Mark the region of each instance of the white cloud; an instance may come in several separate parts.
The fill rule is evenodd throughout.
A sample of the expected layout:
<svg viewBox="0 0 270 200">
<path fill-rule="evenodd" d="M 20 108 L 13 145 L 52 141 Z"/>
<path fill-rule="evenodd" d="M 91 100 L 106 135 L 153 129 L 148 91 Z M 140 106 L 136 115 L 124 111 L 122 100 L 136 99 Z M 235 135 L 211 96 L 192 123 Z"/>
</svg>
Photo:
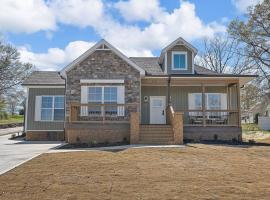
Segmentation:
<svg viewBox="0 0 270 200">
<path fill-rule="evenodd" d="M 112 19 L 103 24 L 103 26 L 95 27 L 98 33 L 103 37 L 121 49 L 125 52 L 132 52 L 137 54 L 144 55 L 146 51 L 151 51 L 160 49 L 180 36 L 190 41 L 201 38 L 206 37 L 212 37 L 215 33 L 224 32 L 226 31 L 226 27 L 224 25 L 214 22 L 208 24 L 204 24 L 202 20 L 196 15 L 195 5 L 189 2 L 185 1 L 180 1 L 180 7 L 174 10 L 170 13 L 164 11 L 162 15 L 161 15 L 155 19 L 156 21 L 151 23 L 143 29 L 137 26 L 123 25 L 117 22 Z M 126 9 L 132 9 L 128 7 Z"/>
<path fill-rule="evenodd" d="M 58 22 L 66 24 L 75 25 L 83 28 L 87 26 L 94 26 L 99 23 L 101 23 L 100 19 L 103 17 L 103 4 L 101 0 L 51 0 L 48 4 L 50 8 L 54 14 Z"/>
<path fill-rule="evenodd" d="M 146 21 L 151 21 L 156 19 L 162 17 L 164 9 L 160 7 L 159 2 L 158 0 L 146 0 L 148 1 L 142 0 L 138 0 L 122 1 L 122 0 L 116 3 L 115 4 L 115 8 L 117 8 L 123 17 L 128 21 L 141 21 L 139 20 Z"/>
<path fill-rule="evenodd" d="M 218 22 L 204 23 L 196 14 L 195 4 L 183 0 L 179 0 L 180 6 L 169 12 L 160 6 L 159 0 L 151 0 L 147 1 L 139 0 L 133 0 L 125 1 L 121 0 L 112 6 L 118 10 L 125 20 L 125 22 L 120 22 L 111 15 L 111 11 L 109 6 L 104 4 L 102 0 L 34 0 L 17 1 L 13 0 L 11 1 L 5 0 L 1 2 L 0 13 L 0 29 L 13 32 L 25 32 L 30 33 L 41 30 L 45 30 L 46 36 L 50 40 L 53 36 L 53 31 L 57 28 L 57 24 L 66 24 L 81 27 L 92 27 L 100 37 L 104 38 L 111 43 L 128 56 L 152 56 L 152 52 L 160 49 L 180 36 L 191 42 L 204 37 L 212 37 L 215 33 L 225 32 L 226 28 L 222 22 Z M 51 48 L 45 53 L 34 53 L 28 48 L 20 48 L 23 60 L 31 62 L 41 69 L 59 69 L 65 64 L 71 61 L 82 53 L 81 49 L 85 50 L 93 44 L 81 41 L 70 42 L 65 49 L 56 48 Z M 130 23 L 134 21 L 145 21 L 149 23 L 143 28 Z M 74 49 L 76 48 L 80 49 L 77 51 L 69 52 L 69 49 Z M 2 13 L 9 8 L 9 14 Z"/>
<path fill-rule="evenodd" d="M 22 32 L 31 33 L 36 32 L 42 30 L 56 30 L 56 25 L 54 15 L 43 0 L 5 0 L 1 0 L 0 13 L 0 31 L 7 32 L 15 32 L 17 33 Z"/>
<path fill-rule="evenodd" d="M 249 6 L 253 6 L 257 4 L 258 3 L 262 2 L 262 0 L 232 0 L 232 2 L 233 4 L 240 13 L 246 13 Z"/>
<path fill-rule="evenodd" d="M 59 70 L 63 68 L 64 66 L 78 57 L 92 46 L 94 45 L 94 42 L 77 41 L 73 41 L 68 44 L 64 49 L 56 48 L 49 48 L 47 52 L 45 53 L 36 53 L 32 52 L 30 48 L 25 46 L 21 47 L 19 47 L 19 51 L 21 55 L 21 61 L 24 62 L 29 62 L 35 65 L 36 68 L 40 70 L 46 70 L 50 71 L 55 70 Z"/>
</svg>

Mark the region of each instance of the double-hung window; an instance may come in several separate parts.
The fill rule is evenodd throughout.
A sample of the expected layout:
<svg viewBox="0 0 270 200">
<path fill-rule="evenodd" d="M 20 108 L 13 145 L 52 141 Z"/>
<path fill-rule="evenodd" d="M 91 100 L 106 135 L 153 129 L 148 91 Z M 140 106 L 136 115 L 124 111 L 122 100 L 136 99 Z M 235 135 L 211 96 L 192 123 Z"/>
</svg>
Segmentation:
<svg viewBox="0 0 270 200">
<path fill-rule="evenodd" d="M 187 70 L 187 52 L 172 52 L 172 69 L 175 70 Z"/>
<path fill-rule="evenodd" d="M 114 105 L 110 106 L 107 104 L 117 104 L 117 87 L 111 86 L 95 86 L 93 87 L 89 87 L 88 90 L 88 101 L 89 103 L 98 104 L 106 104 L 104 107 L 105 114 L 109 114 L 112 115 L 117 114 L 117 106 Z M 102 110 L 102 106 L 91 106 L 88 111 L 90 115 L 91 114 L 101 114 Z"/>
<path fill-rule="evenodd" d="M 41 111 L 40 117 L 41 121 L 63 121 L 64 119 L 64 96 L 41 96 L 41 100 L 40 113 Z"/>
</svg>

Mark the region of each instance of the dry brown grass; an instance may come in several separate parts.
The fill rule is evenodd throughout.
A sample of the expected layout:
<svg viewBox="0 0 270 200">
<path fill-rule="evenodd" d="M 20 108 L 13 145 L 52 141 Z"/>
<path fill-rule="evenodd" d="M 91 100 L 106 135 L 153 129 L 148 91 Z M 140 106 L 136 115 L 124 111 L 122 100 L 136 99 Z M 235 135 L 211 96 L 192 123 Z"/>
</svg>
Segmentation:
<svg viewBox="0 0 270 200">
<path fill-rule="evenodd" d="M 163 148 L 130 149 L 118 152 L 106 152 L 102 151 L 90 152 L 56 153 L 58 154 L 44 154 L 1 176 L 0 177 L 0 200 L 8 199 L 10 200 L 21 199 L 66 199 L 70 200 L 81 199 L 154 199 L 263 199 L 270 199 L 270 147 L 248 147 L 217 145 L 191 144 L 184 148 Z"/>
</svg>

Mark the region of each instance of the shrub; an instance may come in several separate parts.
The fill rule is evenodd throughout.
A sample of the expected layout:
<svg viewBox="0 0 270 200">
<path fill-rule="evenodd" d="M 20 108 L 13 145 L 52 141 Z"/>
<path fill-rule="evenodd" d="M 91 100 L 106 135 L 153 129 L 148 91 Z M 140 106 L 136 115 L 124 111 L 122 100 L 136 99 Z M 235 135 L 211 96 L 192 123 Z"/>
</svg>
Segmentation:
<svg viewBox="0 0 270 200">
<path fill-rule="evenodd" d="M 217 141 L 218 139 L 218 135 L 216 134 L 214 134 L 214 140 Z"/>
<path fill-rule="evenodd" d="M 257 124 L 258 124 L 258 117 L 261 115 L 258 113 L 256 113 L 254 119 L 254 123 Z"/>
</svg>

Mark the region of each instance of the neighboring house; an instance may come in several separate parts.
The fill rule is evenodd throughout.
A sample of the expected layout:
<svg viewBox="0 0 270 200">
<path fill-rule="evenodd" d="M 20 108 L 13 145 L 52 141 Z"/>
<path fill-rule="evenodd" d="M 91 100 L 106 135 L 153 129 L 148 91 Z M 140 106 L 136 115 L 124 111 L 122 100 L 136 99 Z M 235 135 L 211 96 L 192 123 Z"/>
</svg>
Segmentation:
<svg viewBox="0 0 270 200">
<path fill-rule="evenodd" d="M 65 140 L 70 143 L 85 142 L 114 142 L 129 141 L 133 143 L 182 144 L 184 139 L 189 140 L 241 140 L 241 124 L 239 91 L 242 86 L 255 77 L 250 75 L 242 75 L 220 74 L 194 64 L 194 58 L 197 53 L 197 49 L 183 39 L 179 38 L 162 50 L 160 57 L 127 57 L 103 39 L 59 72 L 35 72 L 22 84 L 27 87 L 26 132 L 27 140 Z"/>
</svg>

